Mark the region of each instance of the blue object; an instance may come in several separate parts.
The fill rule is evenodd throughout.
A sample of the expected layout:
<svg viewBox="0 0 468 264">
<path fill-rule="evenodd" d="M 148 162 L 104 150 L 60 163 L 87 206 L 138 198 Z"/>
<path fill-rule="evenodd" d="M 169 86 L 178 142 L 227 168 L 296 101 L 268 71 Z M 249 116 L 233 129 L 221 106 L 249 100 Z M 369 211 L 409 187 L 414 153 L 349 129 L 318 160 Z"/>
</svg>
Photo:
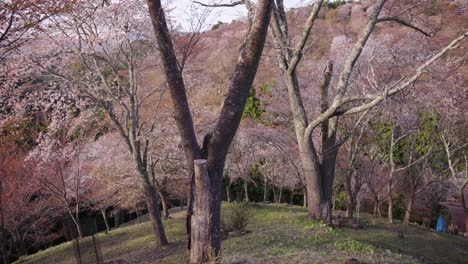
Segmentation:
<svg viewBox="0 0 468 264">
<path fill-rule="evenodd" d="M 436 231 L 439 232 L 445 233 L 446 232 L 447 224 L 445 220 L 442 216 L 443 215 L 439 215 L 437 223 Z"/>
</svg>

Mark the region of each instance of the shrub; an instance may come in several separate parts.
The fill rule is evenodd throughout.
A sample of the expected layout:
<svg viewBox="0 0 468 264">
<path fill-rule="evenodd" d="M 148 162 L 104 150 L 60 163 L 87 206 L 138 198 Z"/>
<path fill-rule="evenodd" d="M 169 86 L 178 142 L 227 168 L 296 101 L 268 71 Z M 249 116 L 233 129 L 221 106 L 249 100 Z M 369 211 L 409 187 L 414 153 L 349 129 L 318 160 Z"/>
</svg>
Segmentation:
<svg viewBox="0 0 468 264">
<path fill-rule="evenodd" d="M 248 224 L 250 216 L 250 212 L 247 203 L 241 203 L 243 204 L 233 205 L 226 208 L 222 215 L 221 228 L 223 232 L 245 231 L 245 229 Z"/>
<path fill-rule="evenodd" d="M 260 120 L 260 119 L 265 111 L 262 106 L 261 102 L 256 95 L 256 90 L 253 86 L 250 90 L 245 107 L 243 114 L 243 118 L 245 118 L 249 117 L 256 121 Z"/>
<path fill-rule="evenodd" d="M 217 23 L 212 26 L 211 30 L 215 30 L 219 28 L 220 26 L 224 24 L 222 21 L 218 21 Z"/>
<path fill-rule="evenodd" d="M 332 9 L 336 9 L 338 7 L 347 3 L 347 1 L 338 0 L 336 1 L 332 1 L 334 2 L 329 1 L 325 1 L 323 5 L 325 7 L 331 8 Z"/>
</svg>

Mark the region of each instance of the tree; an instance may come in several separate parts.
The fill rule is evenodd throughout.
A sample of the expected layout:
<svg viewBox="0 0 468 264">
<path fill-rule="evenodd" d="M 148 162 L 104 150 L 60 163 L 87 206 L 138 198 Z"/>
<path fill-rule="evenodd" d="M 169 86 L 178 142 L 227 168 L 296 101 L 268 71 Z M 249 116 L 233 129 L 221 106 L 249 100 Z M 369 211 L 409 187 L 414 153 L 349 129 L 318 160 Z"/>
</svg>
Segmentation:
<svg viewBox="0 0 468 264">
<path fill-rule="evenodd" d="M 8 53 L 18 48 L 32 39 L 37 32 L 42 30 L 42 22 L 53 16 L 65 11 L 73 5 L 75 0 L 56 1 L 50 0 L 0 0 L 0 26 L 0 61 L 2 61 Z"/>
<path fill-rule="evenodd" d="M 154 233 L 159 243 L 163 245 L 168 243 L 161 218 L 158 193 L 151 181 L 150 168 L 148 152 L 157 120 L 150 118 L 145 118 L 142 109 L 147 100 L 162 90 L 164 85 L 148 90 L 141 86 L 140 71 L 144 67 L 143 62 L 151 47 L 151 41 L 146 34 L 149 23 L 142 7 L 141 2 L 128 0 L 102 5 L 102 1 L 81 2 L 63 17 L 55 19 L 50 38 L 55 45 L 39 61 L 41 67 L 51 76 L 57 80 L 64 81 L 66 85 L 74 94 L 87 99 L 88 104 L 104 111 L 129 151 L 142 186 Z"/>
<path fill-rule="evenodd" d="M 364 135 L 366 126 L 368 122 L 363 123 L 357 134 L 353 132 L 348 132 L 351 136 L 347 141 L 345 145 L 346 151 L 348 156 L 344 182 L 345 187 L 346 211 L 345 217 L 352 219 L 357 197 L 364 183 L 362 174 L 365 173 L 361 168 L 363 167 L 362 160 L 364 158 L 362 154 L 363 152 L 362 146 L 363 144 L 362 139 Z"/>
<path fill-rule="evenodd" d="M 80 212 L 82 211 L 86 193 L 90 188 L 91 181 L 83 175 L 80 161 L 76 147 L 64 143 L 50 138 L 45 140 L 29 154 L 28 161 L 33 162 L 37 165 L 36 173 L 45 196 L 55 202 L 70 218 L 76 227 L 77 237 L 83 238 L 83 234 L 80 219 Z"/>
<path fill-rule="evenodd" d="M 160 0 L 148 0 L 147 2 L 163 65 L 164 72 L 174 107 L 175 117 L 183 146 L 189 171 L 194 171 L 194 159 L 207 158 L 207 167 L 210 177 L 212 204 L 210 241 L 201 254 L 192 258 L 190 262 L 206 262 L 211 254 L 208 252 L 214 252 L 215 257 L 219 255 L 221 248 L 220 223 L 220 215 L 223 169 L 229 147 L 239 125 L 248 95 L 251 88 L 265 43 L 271 11 L 271 1 L 265 0 L 258 3 L 256 13 L 243 46 L 240 52 L 239 59 L 218 119 L 211 133 L 205 137 L 202 149 L 198 144 L 197 139 L 189 106 L 185 86 L 175 53 L 162 6 Z M 190 208 L 188 214 L 190 218 L 191 213 Z"/>
<path fill-rule="evenodd" d="M 305 51 L 312 28 L 324 1 L 316 1 L 313 5 L 299 41 L 294 47 L 290 40 L 286 12 L 282 1 L 276 1 L 273 14 L 274 20 L 272 27 L 275 46 L 278 53 L 278 64 L 284 75 L 289 95 L 291 108 L 294 118 L 294 125 L 307 187 L 309 216 L 315 219 L 321 219 L 331 223 L 331 200 L 336 159 L 339 147 L 344 142 L 337 139 L 338 117 L 364 112 L 377 105 L 389 97 L 409 87 L 422 75 L 423 71 L 450 50 L 456 47 L 458 43 L 467 37 L 468 32 L 453 40 L 450 44 L 420 66 L 415 73 L 390 88 L 382 89 L 377 94 L 361 96 L 347 96 L 353 72 L 368 40 L 376 25 L 383 22 L 393 21 L 428 35 L 429 34 L 415 26 L 399 18 L 403 14 L 410 11 L 411 7 L 402 12 L 389 12 L 388 16 L 380 17 L 381 12 L 387 0 L 380 0 L 375 2 L 371 14 L 358 39 L 344 62 L 335 87 L 336 94 L 330 103 L 329 94 L 329 87 L 333 72 L 333 63 L 329 62 L 325 69 L 322 81 L 319 86 L 320 96 L 320 113 L 310 121 L 305 110 L 296 71 Z M 321 153 L 317 152 L 316 144 L 312 139 L 313 132 L 320 127 L 321 133 Z"/>
</svg>

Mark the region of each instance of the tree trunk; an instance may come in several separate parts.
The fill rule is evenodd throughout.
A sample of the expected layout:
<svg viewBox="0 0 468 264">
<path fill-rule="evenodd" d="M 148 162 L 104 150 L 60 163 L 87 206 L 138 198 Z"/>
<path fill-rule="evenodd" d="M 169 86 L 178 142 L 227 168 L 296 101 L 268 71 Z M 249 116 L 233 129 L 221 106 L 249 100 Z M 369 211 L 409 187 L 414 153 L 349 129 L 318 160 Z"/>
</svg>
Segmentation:
<svg viewBox="0 0 468 264">
<path fill-rule="evenodd" d="M 281 185 L 280 188 L 279 195 L 277 203 L 281 203 L 282 199 L 283 188 Z"/>
<path fill-rule="evenodd" d="M 301 161 L 303 166 L 303 171 L 304 177 L 306 184 L 307 196 L 307 202 L 308 214 L 309 218 L 318 220 L 322 218 L 322 212 L 321 207 L 323 203 L 323 193 L 322 188 L 321 173 L 318 165 L 312 158 L 313 153 L 308 143 L 299 144 Z"/>
<path fill-rule="evenodd" d="M 78 238 L 83 238 L 83 235 L 81 227 L 80 222 L 79 214 L 74 215 L 70 208 L 68 208 L 68 212 L 70 217 L 71 217 L 73 223 L 74 223 L 77 233 Z"/>
<path fill-rule="evenodd" d="M 110 232 L 110 228 L 107 217 L 106 213 L 106 209 L 101 209 L 100 211 L 104 221 L 106 228 L 106 234 Z"/>
<path fill-rule="evenodd" d="M 307 193 L 305 189 L 304 188 L 303 199 L 303 207 L 307 208 Z"/>
<path fill-rule="evenodd" d="M 155 235 L 159 244 L 162 245 L 167 245 L 168 243 L 167 237 L 166 237 L 161 217 L 161 213 L 159 205 L 158 196 L 155 189 L 149 182 L 144 182 L 144 194 L 148 210 L 150 221 Z"/>
<path fill-rule="evenodd" d="M 139 210 L 136 210 L 137 220 L 138 224 L 141 224 L 141 215 Z"/>
<path fill-rule="evenodd" d="M 5 244 L 5 234 L 4 223 L 3 204 L 3 183 L 4 182 L 0 181 L 0 247 L 2 255 L 3 263 L 5 264 L 9 264 L 9 259 L 6 253 Z"/>
<path fill-rule="evenodd" d="M 114 225 L 115 227 L 119 227 L 121 223 L 120 211 L 118 211 L 114 213 Z"/>
<path fill-rule="evenodd" d="M 75 225 L 77 230 L 78 236 L 78 238 L 83 238 L 83 234 L 81 226 L 79 221 L 78 219 L 76 223 L 75 221 Z"/>
<path fill-rule="evenodd" d="M 347 197 L 346 200 L 347 207 L 346 205 L 345 219 L 346 218 L 353 218 L 354 207 L 355 205 L 354 206 L 354 201 L 353 201 Z"/>
<path fill-rule="evenodd" d="M 206 160 L 195 160 L 195 174 L 194 181 L 195 179 L 193 198 L 191 224 L 191 237 L 190 260 L 190 264 L 208 263 L 213 255 L 211 244 L 211 235 L 212 197 L 210 179 L 208 172 L 207 164 Z"/>
<path fill-rule="evenodd" d="M 405 209 L 404 223 L 405 225 L 409 225 L 410 221 L 411 214 L 415 196 L 414 194 L 414 190 L 412 190 L 410 194 L 410 196 L 407 205 Z"/>
<path fill-rule="evenodd" d="M 169 210 L 166 197 L 163 193 L 162 191 L 158 191 L 159 196 L 160 196 L 162 207 L 163 215 L 164 219 L 168 219 L 170 214 L 169 211 Z"/>
<path fill-rule="evenodd" d="M 267 203 L 268 198 L 268 194 L 267 177 L 264 176 L 264 183 L 263 198 L 263 203 Z"/>
<path fill-rule="evenodd" d="M 464 209 L 465 217 L 465 234 L 468 234 L 468 204 L 466 203 L 465 194 L 465 188 L 467 188 L 468 186 L 468 182 L 467 180 L 463 186 L 462 186 L 461 190 L 461 194 L 460 199 L 461 197 L 461 203 Z M 464 172 L 467 173 L 468 173 L 468 172 Z"/>
<path fill-rule="evenodd" d="M 218 119 L 206 143 L 207 162 L 212 194 L 211 241 L 212 252 L 214 256 L 219 256 L 221 249 L 221 236 L 220 231 L 221 213 L 222 183 L 224 164 L 230 145 L 239 126 L 247 98 L 257 71 L 267 35 L 273 1 L 267 0 L 257 1 L 257 7 L 254 20 L 239 58 L 232 78 Z M 160 0 L 147 0 L 150 16 L 157 41 L 162 64 L 174 107 L 175 117 L 189 168 L 193 167 L 193 160 L 202 156 L 202 150 L 198 145 L 190 109 L 180 68 L 174 50 L 171 37 Z M 199 232 L 195 228 L 194 232 Z"/>
<path fill-rule="evenodd" d="M 379 216 L 380 216 L 379 210 L 380 204 L 378 198 L 374 196 L 373 203 L 373 217 L 376 218 Z"/>
<path fill-rule="evenodd" d="M 345 192 L 346 198 L 345 196 L 346 204 L 346 210 L 345 217 L 348 218 L 353 218 L 353 214 L 355 202 L 355 200 L 353 196 L 351 182 L 353 172 L 347 172 L 345 176 Z"/>
<path fill-rule="evenodd" d="M 230 189 L 230 185 L 227 185 L 226 188 L 227 202 L 230 203 L 231 203 L 231 196 Z"/>
<path fill-rule="evenodd" d="M 248 187 L 248 181 L 246 180 L 244 180 L 244 192 L 245 196 L 244 198 L 245 202 L 247 202 L 248 204 L 249 200 Z"/>
<path fill-rule="evenodd" d="M 388 222 L 391 224 L 393 224 L 393 199 L 390 194 L 388 200 L 388 202 L 387 215 L 388 213 Z"/>
</svg>

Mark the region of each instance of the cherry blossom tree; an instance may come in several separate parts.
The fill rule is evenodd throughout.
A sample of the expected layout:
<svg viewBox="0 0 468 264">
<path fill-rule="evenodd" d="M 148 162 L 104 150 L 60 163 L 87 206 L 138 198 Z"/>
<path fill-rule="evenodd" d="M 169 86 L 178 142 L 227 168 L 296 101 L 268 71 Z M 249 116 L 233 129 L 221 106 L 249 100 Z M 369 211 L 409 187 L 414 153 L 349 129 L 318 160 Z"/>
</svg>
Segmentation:
<svg viewBox="0 0 468 264">
<path fill-rule="evenodd" d="M 88 103 L 104 111 L 121 137 L 122 141 L 128 148 L 141 181 L 154 232 L 158 242 L 163 245 L 168 243 L 161 218 L 158 193 L 152 183 L 149 173 L 148 150 L 152 140 L 152 132 L 157 124 L 155 119 L 144 115 L 142 109 L 148 99 L 163 92 L 163 84 L 152 89 L 145 89 L 141 83 L 141 70 L 144 66 L 143 62 L 151 47 L 151 41 L 146 26 L 150 24 L 140 1 L 122 1 L 103 5 L 101 1 L 87 1 L 76 4 L 73 10 L 60 17 L 55 19 L 49 37 L 54 45 L 38 60 L 38 65 L 44 69 L 52 78 L 63 81 L 72 93 L 87 99 Z"/>
</svg>

